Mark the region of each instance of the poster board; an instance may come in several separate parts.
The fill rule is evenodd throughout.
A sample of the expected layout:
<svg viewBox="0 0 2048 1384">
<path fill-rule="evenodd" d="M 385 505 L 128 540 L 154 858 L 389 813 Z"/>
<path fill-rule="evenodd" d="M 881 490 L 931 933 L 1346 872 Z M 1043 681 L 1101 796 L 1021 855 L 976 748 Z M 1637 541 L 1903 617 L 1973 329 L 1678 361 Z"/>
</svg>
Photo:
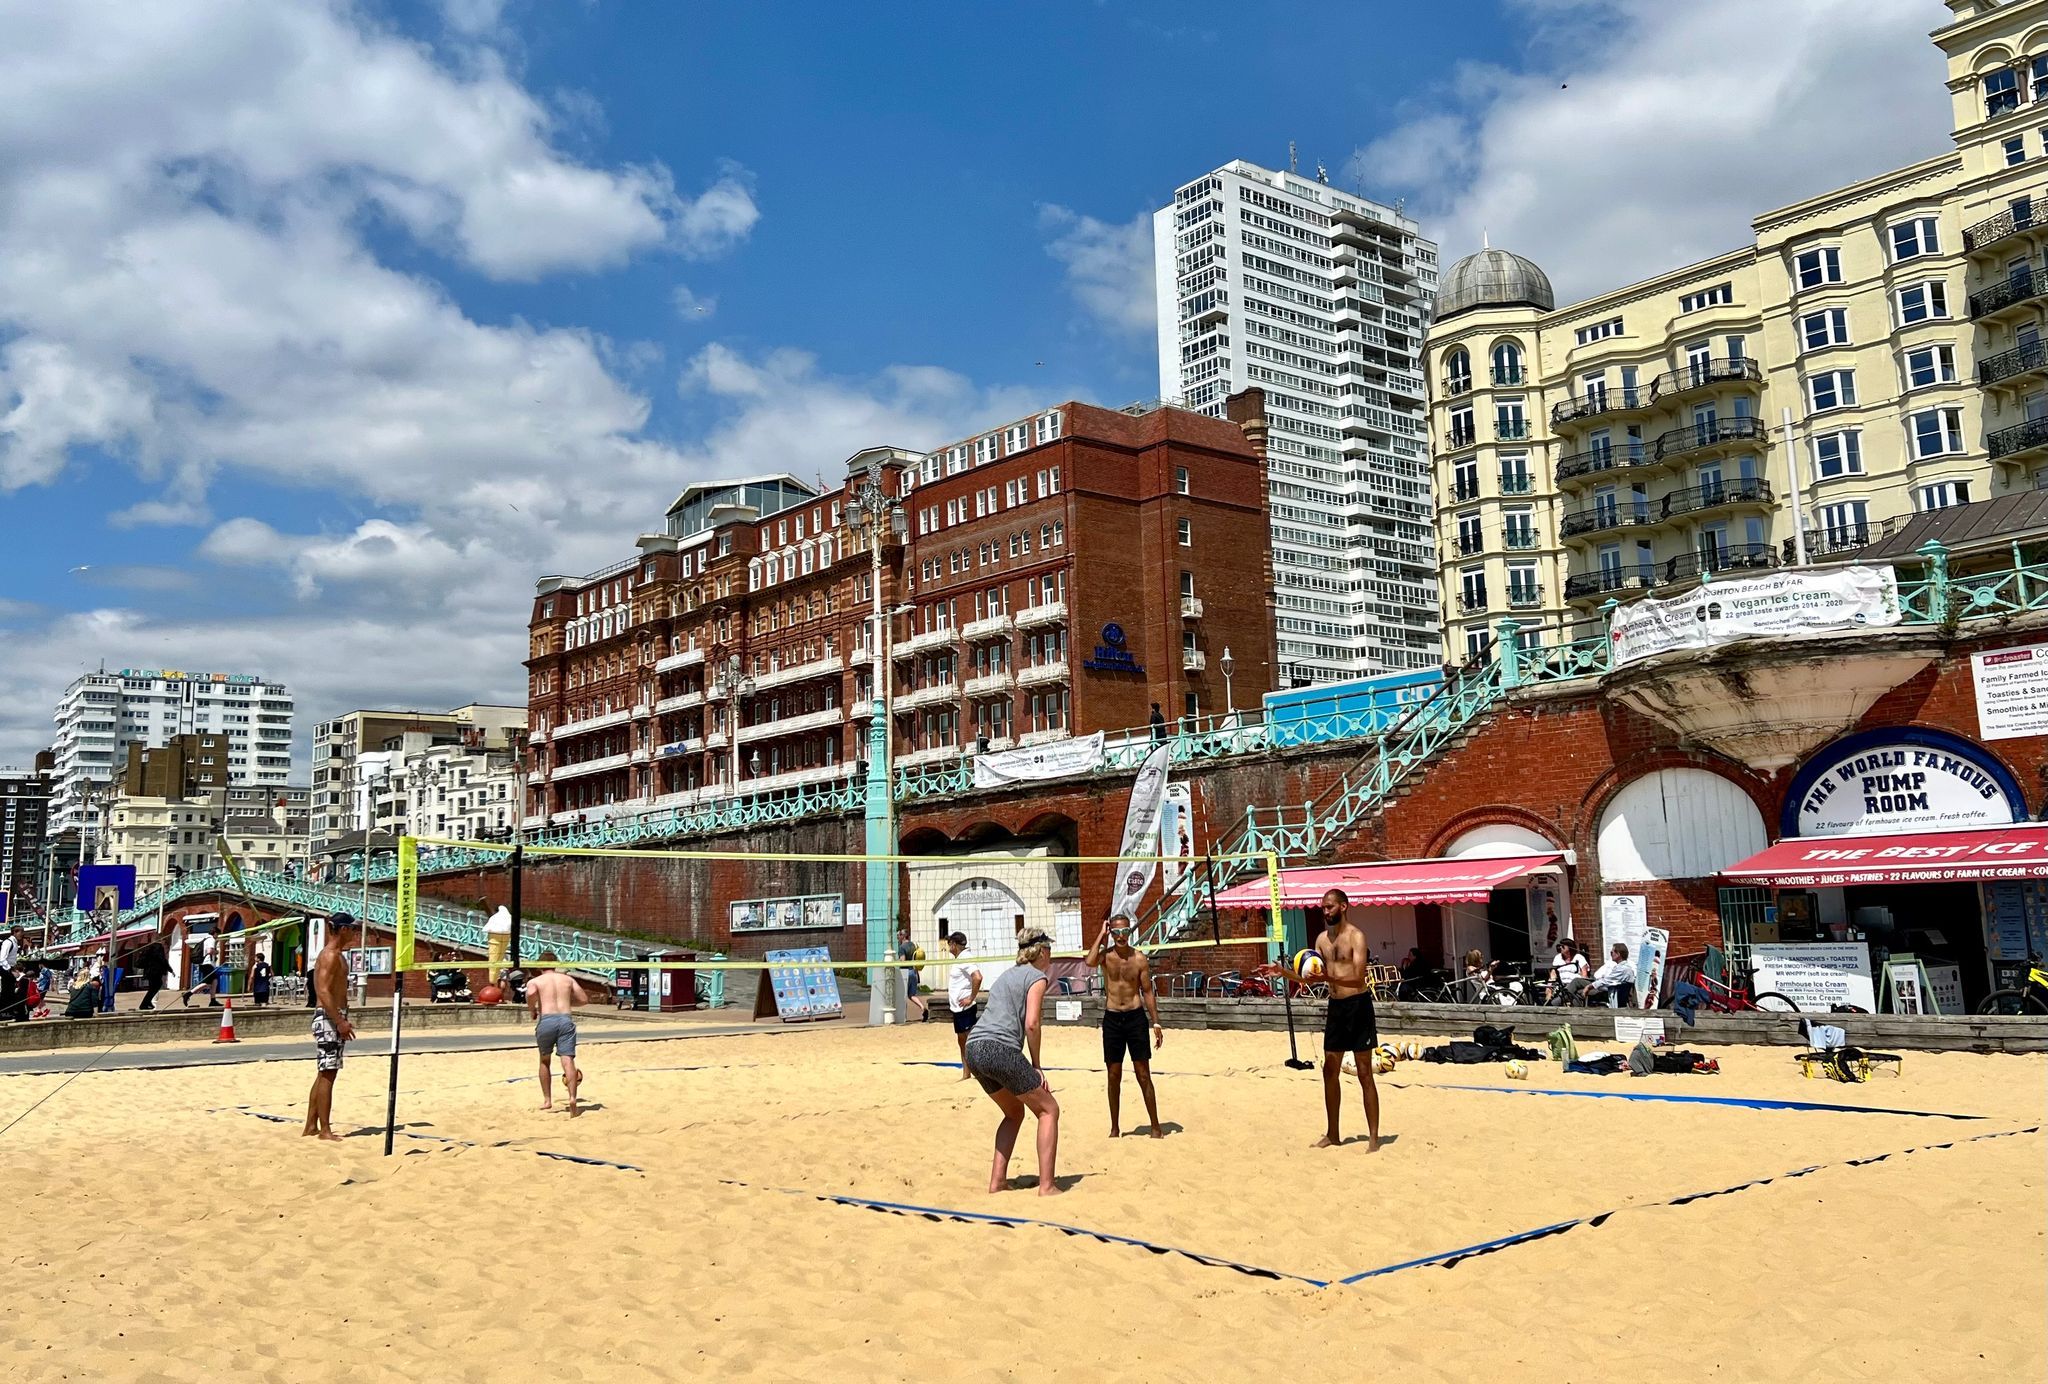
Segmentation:
<svg viewBox="0 0 2048 1384">
<path fill-rule="evenodd" d="M 1886 962 L 1884 968 L 1884 982 L 1889 1012 L 1898 1015 L 1940 1014 L 1938 1003 L 1933 995 L 1924 969 L 1916 957 L 1896 952 Z"/>
<path fill-rule="evenodd" d="M 1963 996 L 1961 968 L 1956 964 L 1937 962 L 1931 965 L 1922 962 L 1922 972 L 1926 979 L 1927 989 L 1937 1013 L 1957 1015 L 1967 1012 Z"/>
<path fill-rule="evenodd" d="M 1980 739 L 1995 740 L 2048 734 L 2048 644 L 1976 652 L 1971 657 Z"/>
<path fill-rule="evenodd" d="M 1753 943 L 1750 949 L 1753 991 L 1778 991 L 1794 1002 L 1802 1013 L 1829 1013 L 1835 1004 L 1850 1005 L 1871 1013 L 1877 1009 L 1869 946 L 1863 942 L 1843 943 Z"/>
<path fill-rule="evenodd" d="M 1643 931 L 1641 951 L 1632 954 L 1637 963 L 1636 997 L 1639 1007 L 1646 1010 L 1661 1008 L 1665 997 L 1662 991 L 1669 941 L 1669 931 L 1663 928 L 1647 927 Z"/>
<path fill-rule="evenodd" d="M 1606 962 L 1616 944 L 1626 945 L 1632 965 L 1642 950 L 1644 934 L 1647 929 L 1647 895 L 1601 895 L 1601 942 L 1599 954 L 1595 959 L 1596 967 Z"/>
<path fill-rule="evenodd" d="M 837 1018 L 843 1016 L 843 1005 L 828 949 L 819 947 L 766 952 L 764 958 L 769 967 L 761 971 L 753 1018 L 776 1016 L 785 1022 Z"/>
</svg>

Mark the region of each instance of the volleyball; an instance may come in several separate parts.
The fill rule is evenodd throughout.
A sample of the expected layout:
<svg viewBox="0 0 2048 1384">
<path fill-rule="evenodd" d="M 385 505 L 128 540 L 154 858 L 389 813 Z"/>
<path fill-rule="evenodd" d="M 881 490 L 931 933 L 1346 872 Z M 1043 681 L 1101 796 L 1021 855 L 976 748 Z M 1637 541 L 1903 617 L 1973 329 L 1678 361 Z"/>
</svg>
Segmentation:
<svg viewBox="0 0 2048 1384">
<path fill-rule="evenodd" d="M 1392 1072 L 1395 1068 L 1395 1060 L 1383 1049 L 1375 1052 L 1373 1059 L 1373 1068 L 1376 1074 L 1383 1075 Z"/>
<path fill-rule="evenodd" d="M 492 984 L 486 984 L 475 994 L 475 1003 L 481 1006 L 494 1006 L 504 1001 L 504 992 L 499 986 Z"/>
<path fill-rule="evenodd" d="M 1398 1055 L 1405 1060 L 1415 1060 L 1420 1058 L 1422 1053 L 1422 1045 L 1419 1040 L 1410 1039 L 1399 1045 Z"/>
<path fill-rule="evenodd" d="M 1376 1055 L 1384 1059 L 1391 1066 L 1399 1060 L 1402 1055 L 1399 1048 L 1391 1043 L 1383 1043 L 1376 1050 Z"/>
<path fill-rule="evenodd" d="M 1517 1059 L 1507 1063 L 1505 1069 L 1505 1075 L 1511 1079 L 1521 1080 L 1526 1079 L 1529 1073 L 1529 1068 L 1525 1061 Z"/>
<path fill-rule="evenodd" d="M 1324 963 L 1319 954 L 1312 948 L 1305 948 L 1296 952 L 1291 959 L 1291 969 L 1296 979 L 1305 983 L 1320 979 L 1324 973 Z"/>
</svg>

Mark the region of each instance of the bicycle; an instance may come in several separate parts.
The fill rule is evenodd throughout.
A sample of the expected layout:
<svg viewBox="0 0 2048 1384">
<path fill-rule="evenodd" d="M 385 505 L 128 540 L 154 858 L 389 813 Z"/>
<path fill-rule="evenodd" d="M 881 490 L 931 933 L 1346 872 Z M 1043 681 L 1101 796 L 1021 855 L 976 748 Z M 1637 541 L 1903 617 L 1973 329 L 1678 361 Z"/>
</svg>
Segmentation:
<svg viewBox="0 0 2048 1384">
<path fill-rule="evenodd" d="M 1697 996 L 1690 1007 L 1725 1014 L 1756 1012 L 1795 1014 L 1800 1012 L 1796 1003 L 1782 993 L 1774 991 L 1751 991 L 1746 977 L 1741 983 L 1722 980 L 1709 972 L 1705 958 L 1692 966 L 1690 975 L 1681 974 L 1672 986 L 1672 1007 L 1675 1011 L 1686 998 L 1681 989 L 1689 984 Z"/>
<path fill-rule="evenodd" d="M 2048 1015 L 2048 969 L 2042 968 L 2040 956 L 2030 953 L 2028 977 L 2022 986 L 1994 991 L 1981 1002 L 1976 1012 L 1981 1015 Z"/>
</svg>

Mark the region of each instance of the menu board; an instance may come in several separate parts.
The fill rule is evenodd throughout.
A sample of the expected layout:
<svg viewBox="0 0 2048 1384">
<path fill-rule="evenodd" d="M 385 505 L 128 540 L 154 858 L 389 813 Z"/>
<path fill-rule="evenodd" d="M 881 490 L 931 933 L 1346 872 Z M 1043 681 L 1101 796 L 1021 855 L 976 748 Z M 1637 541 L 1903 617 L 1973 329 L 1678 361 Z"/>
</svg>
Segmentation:
<svg viewBox="0 0 2048 1384">
<path fill-rule="evenodd" d="M 785 1021 L 841 1017 L 843 1009 L 836 976 L 831 967 L 831 959 L 826 947 L 768 951 L 763 958 L 769 965 L 764 975 L 772 993 L 776 1014 Z"/>
</svg>

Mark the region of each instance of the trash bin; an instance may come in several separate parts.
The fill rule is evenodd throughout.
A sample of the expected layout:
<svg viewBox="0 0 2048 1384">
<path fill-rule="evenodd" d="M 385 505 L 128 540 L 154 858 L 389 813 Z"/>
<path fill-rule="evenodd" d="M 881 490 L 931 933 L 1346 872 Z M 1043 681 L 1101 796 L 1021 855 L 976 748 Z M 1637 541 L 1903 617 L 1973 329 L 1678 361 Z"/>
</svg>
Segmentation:
<svg viewBox="0 0 2048 1384">
<path fill-rule="evenodd" d="M 658 1012 L 671 1012 L 695 1009 L 697 1005 L 694 970 L 689 969 L 664 969 L 649 972 L 649 1009 Z M 666 962 L 695 960 L 695 952 L 656 953 L 648 959 Z"/>
<path fill-rule="evenodd" d="M 649 970 L 640 969 L 615 971 L 615 1007 L 624 1010 L 647 1010 Z M 646 953 L 636 955 L 635 959 L 643 962 L 649 959 Z"/>
</svg>

